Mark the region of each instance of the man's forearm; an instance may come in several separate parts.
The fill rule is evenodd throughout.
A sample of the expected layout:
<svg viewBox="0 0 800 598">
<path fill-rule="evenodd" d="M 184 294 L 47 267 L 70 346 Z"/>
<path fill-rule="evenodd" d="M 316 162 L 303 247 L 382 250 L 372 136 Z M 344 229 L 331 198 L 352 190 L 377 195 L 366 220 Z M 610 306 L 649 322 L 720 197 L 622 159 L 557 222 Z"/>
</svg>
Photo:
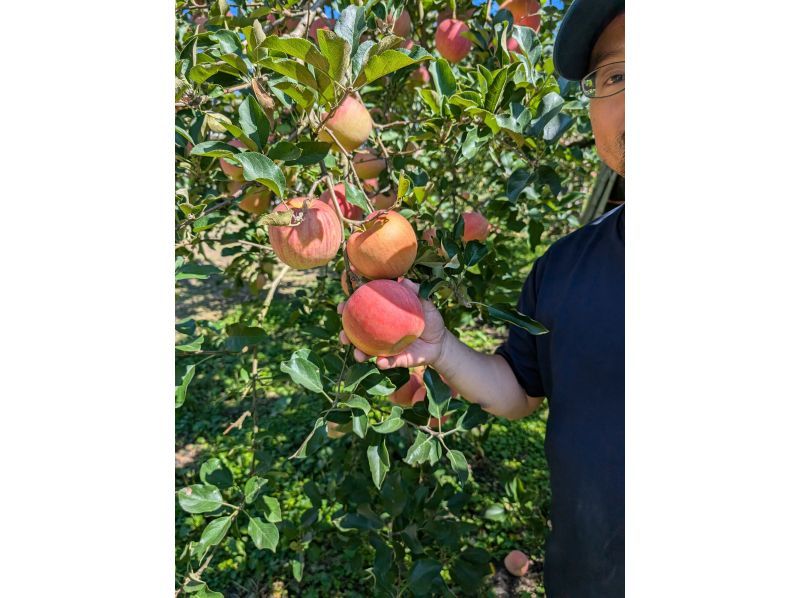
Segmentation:
<svg viewBox="0 0 800 598">
<path fill-rule="evenodd" d="M 440 357 L 432 365 L 447 381 L 452 388 L 468 401 L 479 404 L 483 409 L 495 415 L 511 419 L 517 419 L 528 415 L 541 404 L 542 397 L 532 398 L 527 396 L 525 390 L 520 386 L 509 365 L 502 356 L 482 354 L 472 349 L 460 341 L 448 330 Z"/>
</svg>

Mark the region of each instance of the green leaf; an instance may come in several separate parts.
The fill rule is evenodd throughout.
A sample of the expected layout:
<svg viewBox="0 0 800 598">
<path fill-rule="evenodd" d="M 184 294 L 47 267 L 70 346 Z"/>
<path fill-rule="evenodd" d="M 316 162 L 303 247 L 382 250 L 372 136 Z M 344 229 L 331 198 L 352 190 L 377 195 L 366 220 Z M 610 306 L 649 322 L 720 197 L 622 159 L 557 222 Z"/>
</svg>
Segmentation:
<svg viewBox="0 0 800 598">
<path fill-rule="evenodd" d="M 375 550 L 374 571 L 378 579 L 385 579 L 389 573 L 390 569 L 394 562 L 394 553 L 390 546 L 385 542 L 376 534 L 370 534 L 369 541 L 372 546 Z"/>
<path fill-rule="evenodd" d="M 373 425 L 372 428 L 375 432 L 382 434 L 389 434 L 401 428 L 405 425 L 405 421 L 402 417 L 403 409 L 399 406 L 393 406 L 390 414 L 384 421 L 377 425 Z"/>
<path fill-rule="evenodd" d="M 511 71 L 516 70 L 516 65 L 513 69 L 511 64 L 493 73 L 493 78 L 488 88 L 484 103 L 484 108 L 493 114 L 498 108 L 504 92 L 506 85 L 509 81 Z"/>
<path fill-rule="evenodd" d="M 357 89 L 384 76 L 416 63 L 417 61 L 407 54 L 397 50 L 388 50 L 380 54 L 376 54 L 370 57 L 364 67 L 363 71 L 355 81 L 354 85 Z"/>
<path fill-rule="evenodd" d="M 307 436 L 304 440 L 299 448 L 289 457 L 293 459 L 298 458 L 305 458 L 306 456 L 308 445 L 311 440 L 315 435 L 321 427 L 325 425 L 324 419 L 320 417 L 315 421 L 314 426 L 312 430 Z"/>
<path fill-rule="evenodd" d="M 397 198 L 402 199 L 407 195 L 411 189 L 412 183 L 410 178 L 403 172 L 401 172 L 398 178 Z"/>
<path fill-rule="evenodd" d="M 258 65 L 286 76 L 307 88 L 314 91 L 319 91 L 317 80 L 307 67 L 292 59 L 280 59 L 271 58 L 258 60 Z"/>
<path fill-rule="evenodd" d="M 550 191 L 554 197 L 557 197 L 560 193 L 562 189 L 561 184 L 561 178 L 553 168 L 547 165 L 543 165 L 536 169 L 535 180 L 537 188 L 541 190 L 545 186 L 549 187 Z"/>
<path fill-rule="evenodd" d="M 186 369 L 181 381 L 180 385 L 175 387 L 175 408 L 179 408 L 184 404 L 187 394 L 188 386 L 193 378 L 195 372 L 196 364 L 190 364 Z"/>
<path fill-rule="evenodd" d="M 431 446 L 430 450 L 428 454 L 428 461 L 431 466 L 434 466 L 441 459 L 442 453 L 442 445 L 438 442 L 433 442 Z"/>
<path fill-rule="evenodd" d="M 481 136 L 481 127 L 476 127 L 469 128 L 461 146 L 461 157 L 456 164 L 460 164 L 477 156 L 486 143 L 491 140 L 493 136 L 490 130 L 484 127 L 483 128 L 485 132 Z"/>
<path fill-rule="evenodd" d="M 346 181 L 345 184 L 345 198 L 347 202 L 360 208 L 367 214 L 371 212 L 367 198 L 363 191 L 359 188 Z"/>
<path fill-rule="evenodd" d="M 357 50 L 354 54 L 351 63 L 352 72 L 357 82 L 365 63 L 371 56 L 380 50 L 380 46 L 371 40 L 367 40 L 359 46 Z"/>
<path fill-rule="evenodd" d="M 478 404 L 471 403 L 467 409 L 459 418 L 456 425 L 461 429 L 466 431 L 484 423 L 488 420 L 488 413 L 481 408 Z"/>
<path fill-rule="evenodd" d="M 498 305 L 488 305 L 487 310 L 488 316 L 494 319 L 502 321 L 519 327 L 534 335 L 540 335 L 549 332 L 542 324 L 525 315 L 518 312 L 513 306 L 506 304 L 500 304 Z"/>
<path fill-rule="evenodd" d="M 295 145 L 301 150 L 301 154 L 300 158 L 286 162 L 287 166 L 294 165 L 309 165 L 322 162 L 328 154 L 330 150 L 330 144 L 322 142 L 299 142 Z"/>
<path fill-rule="evenodd" d="M 341 13 L 335 25 L 334 30 L 335 34 L 347 41 L 351 49 L 356 49 L 359 44 L 361 36 L 367 28 L 365 13 L 365 8 L 361 6 L 349 5 Z"/>
<path fill-rule="evenodd" d="M 416 595 L 430 595 L 433 582 L 438 579 L 441 579 L 440 572 L 442 568 L 441 564 L 434 560 L 430 559 L 423 559 L 414 562 L 411 571 L 409 579 L 409 586 Z"/>
<path fill-rule="evenodd" d="M 338 405 L 346 406 L 354 409 L 358 409 L 362 411 L 365 415 L 369 413 L 371 409 L 369 402 L 364 398 L 356 395 L 352 395 L 345 401 L 340 401 Z"/>
<path fill-rule="evenodd" d="M 270 159 L 285 161 L 294 161 L 302 155 L 301 149 L 296 145 L 290 142 L 284 141 L 279 141 L 279 142 L 271 146 L 267 154 Z"/>
<path fill-rule="evenodd" d="M 329 68 L 328 62 L 311 41 L 301 38 L 284 38 L 272 35 L 266 38 L 262 45 L 267 48 L 281 52 L 302 60 L 307 63 L 324 72 L 327 72 Z"/>
<path fill-rule="evenodd" d="M 176 345 L 175 349 L 180 351 L 187 352 L 196 352 L 200 350 L 205 338 L 204 336 L 199 336 L 186 343 Z"/>
<path fill-rule="evenodd" d="M 434 437 L 428 435 L 421 431 L 418 431 L 414 442 L 407 452 L 404 461 L 410 465 L 421 463 L 428 459 L 428 456 L 432 446 L 436 441 Z"/>
<path fill-rule="evenodd" d="M 227 325 L 225 330 L 226 336 L 224 347 L 226 351 L 236 352 L 240 352 L 247 348 L 249 349 L 264 343 L 268 343 L 270 338 L 262 328 L 253 327 L 249 327 L 239 323 Z"/>
<path fill-rule="evenodd" d="M 301 561 L 294 558 L 291 562 L 292 570 L 292 574 L 294 578 L 298 583 L 302 580 L 303 576 L 304 568 L 304 563 Z"/>
<path fill-rule="evenodd" d="M 267 511 L 267 521 L 274 523 L 282 521 L 282 515 L 280 505 L 276 498 L 269 496 L 265 496 L 261 498 Z"/>
<path fill-rule="evenodd" d="M 282 372 L 288 373 L 294 382 L 314 392 L 319 393 L 323 392 L 319 367 L 307 359 L 309 353 L 308 349 L 301 349 L 293 353 L 290 359 L 281 363 L 280 368 Z"/>
<path fill-rule="evenodd" d="M 220 47 L 224 53 L 234 53 L 242 50 L 241 42 L 239 37 L 235 32 L 228 30 L 218 30 L 210 34 L 211 39 L 216 39 Z"/>
<path fill-rule="evenodd" d="M 253 18 L 253 23 L 251 28 L 249 34 L 245 34 L 248 42 L 247 47 L 248 56 L 253 60 L 257 60 L 260 56 L 260 51 L 264 46 L 267 36 L 258 18 L 251 13 L 249 18 Z"/>
<path fill-rule="evenodd" d="M 507 518 L 507 514 L 505 508 L 500 504 L 495 503 L 491 505 L 486 509 L 484 513 L 484 517 L 492 521 L 503 521 Z"/>
<path fill-rule="evenodd" d="M 259 549 L 268 549 L 275 553 L 279 540 L 279 532 L 277 527 L 274 523 L 265 521 L 258 517 L 249 517 L 247 531 L 253 540 L 255 546 Z"/>
<path fill-rule="evenodd" d="M 356 435 L 361 438 L 365 438 L 369 427 L 369 421 L 368 417 L 364 414 L 356 414 L 354 413 L 352 417 L 352 422 L 353 430 Z"/>
<path fill-rule="evenodd" d="M 459 215 L 453 230 L 453 239 L 460 239 L 463 237 L 465 225 L 465 221 L 463 215 Z"/>
<path fill-rule="evenodd" d="M 194 83 L 201 84 L 211 77 L 218 73 L 220 69 L 219 65 L 205 63 L 207 64 L 198 64 L 194 66 L 189 70 L 188 79 Z"/>
<path fill-rule="evenodd" d="M 347 369 L 344 378 L 344 385 L 343 390 L 346 392 L 351 392 L 355 390 L 360 382 L 369 376 L 376 374 L 380 374 L 380 372 L 374 364 L 367 362 L 355 364 Z"/>
<path fill-rule="evenodd" d="M 221 506 L 223 501 L 220 491 L 216 486 L 195 484 L 181 489 L 178 493 L 178 502 L 182 509 L 190 513 L 202 513 L 213 512 Z"/>
<path fill-rule="evenodd" d="M 248 181 L 255 181 L 271 189 L 280 198 L 284 198 L 286 182 L 284 175 L 278 166 L 263 154 L 252 152 L 243 152 L 232 157 L 242 165 L 244 178 Z"/>
<path fill-rule="evenodd" d="M 287 96 L 293 100 L 302 109 L 307 110 L 315 103 L 317 95 L 314 91 L 299 86 L 293 81 L 286 79 L 275 83 L 271 88 L 277 95 L 281 102 L 287 105 L 291 105 L 290 101 L 282 96 Z M 278 93 L 276 90 L 283 93 Z"/>
<path fill-rule="evenodd" d="M 210 522 L 203 531 L 200 539 L 200 543 L 207 547 L 210 547 L 219 544 L 224 538 L 230 527 L 232 519 L 230 515 L 226 515 L 215 519 Z"/>
<path fill-rule="evenodd" d="M 190 155 L 210 157 L 218 158 L 231 156 L 239 152 L 237 149 L 226 142 L 218 141 L 208 141 L 195 145 L 191 150 Z"/>
<path fill-rule="evenodd" d="M 327 59 L 329 66 L 327 73 L 334 82 L 345 83 L 349 74 L 351 45 L 348 41 L 340 37 L 332 31 L 326 30 L 317 30 L 317 38 L 322 55 Z"/>
<path fill-rule="evenodd" d="M 344 529 L 351 529 L 372 530 L 379 529 L 383 526 L 382 522 L 374 513 L 366 512 L 361 512 L 357 513 L 348 513 L 340 520 L 339 525 Z"/>
<path fill-rule="evenodd" d="M 448 450 L 447 455 L 451 465 L 456 472 L 459 480 L 462 486 L 467 482 L 470 474 L 466 458 L 462 452 L 457 450 Z"/>
<path fill-rule="evenodd" d="M 564 100 L 558 93 L 550 92 L 543 97 L 538 105 L 535 117 L 526 131 L 530 136 L 544 137 L 545 129 L 557 116 L 564 104 Z M 557 120 L 555 125 L 558 126 Z"/>
<path fill-rule="evenodd" d="M 267 484 L 269 480 L 258 476 L 254 476 L 249 478 L 245 484 L 244 491 L 245 500 L 247 504 L 252 504 L 260 494 Z"/>
<path fill-rule="evenodd" d="M 517 40 L 521 49 L 523 50 L 532 64 L 536 63 L 541 55 L 541 43 L 539 38 L 535 31 L 529 27 L 519 26 L 515 26 L 513 32 L 513 38 Z"/>
<path fill-rule="evenodd" d="M 381 372 L 365 380 L 363 385 L 368 395 L 375 396 L 386 396 L 392 393 L 396 388 L 392 381 Z"/>
<path fill-rule="evenodd" d="M 507 182 L 506 187 L 506 194 L 510 201 L 515 202 L 521 193 L 528 185 L 534 176 L 526 170 L 521 168 L 519 168 L 512 173 Z"/>
<path fill-rule="evenodd" d="M 247 95 L 246 99 L 242 101 L 239 107 L 239 123 L 244 133 L 257 144 L 258 148 L 263 150 L 266 145 L 268 137 L 270 133 L 270 125 L 264 110 L 253 95 Z"/>
<path fill-rule="evenodd" d="M 192 227 L 193 232 L 199 232 L 211 229 L 224 219 L 225 215 L 219 212 L 214 212 L 197 219 L 194 223 Z"/>
<path fill-rule="evenodd" d="M 420 97 L 436 116 L 441 115 L 441 95 L 434 90 L 427 88 L 417 87 L 416 92 Z"/>
<path fill-rule="evenodd" d="M 531 120 L 532 116 L 528 108 L 513 101 L 510 106 L 510 110 L 509 114 L 501 114 L 495 116 L 495 120 L 498 126 L 511 132 L 517 133 L 521 135 Z"/>
<path fill-rule="evenodd" d="M 450 388 L 441 379 L 438 373 L 432 368 L 426 368 L 423 376 L 423 380 L 427 389 L 427 396 L 429 401 L 428 408 L 429 413 L 434 417 L 440 417 L 446 412 L 451 396 Z"/>
<path fill-rule="evenodd" d="M 175 280 L 178 281 L 186 279 L 198 279 L 203 280 L 209 278 L 212 274 L 216 274 L 220 272 L 219 268 L 213 265 L 189 263 L 181 267 L 176 271 Z"/>
<path fill-rule="evenodd" d="M 474 588 L 481 587 L 485 577 L 491 574 L 492 570 L 489 563 L 490 558 L 483 559 L 484 556 L 489 557 L 487 551 L 471 547 L 466 550 L 450 565 L 449 569 L 452 579 L 467 592 L 471 592 Z"/>
<path fill-rule="evenodd" d="M 448 98 L 457 92 L 457 85 L 456 80 L 449 63 L 443 57 L 430 64 L 429 70 L 436 90 L 440 95 Z"/>
<path fill-rule="evenodd" d="M 215 486 L 223 489 L 230 487 L 233 483 L 233 473 L 217 458 L 211 458 L 204 463 L 201 467 L 199 473 L 200 478 L 203 483 Z"/>
<path fill-rule="evenodd" d="M 247 64 L 241 57 L 236 54 L 225 54 L 220 56 L 220 60 L 226 64 L 220 66 L 220 71 L 226 73 L 236 76 L 246 76 L 249 71 Z"/>
<path fill-rule="evenodd" d="M 176 323 L 175 327 L 176 331 L 177 331 L 188 336 L 192 335 L 196 332 L 197 328 L 197 323 L 194 319 L 186 318 Z"/>
<path fill-rule="evenodd" d="M 208 592 L 207 584 L 203 581 L 193 580 L 190 579 L 183 587 L 183 591 L 188 594 L 196 593 L 201 592 Z"/>
<path fill-rule="evenodd" d="M 467 243 L 464 253 L 465 265 L 468 268 L 480 262 L 488 253 L 488 248 L 482 243 L 476 240 L 472 240 Z"/>
<path fill-rule="evenodd" d="M 367 455 L 373 482 L 379 490 L 390 467 L 389 457 L 385 442 L 385 439 L 381 439 L 380 443 L 376 445 L 372 445 L 367 448 Z"/>
</svg>

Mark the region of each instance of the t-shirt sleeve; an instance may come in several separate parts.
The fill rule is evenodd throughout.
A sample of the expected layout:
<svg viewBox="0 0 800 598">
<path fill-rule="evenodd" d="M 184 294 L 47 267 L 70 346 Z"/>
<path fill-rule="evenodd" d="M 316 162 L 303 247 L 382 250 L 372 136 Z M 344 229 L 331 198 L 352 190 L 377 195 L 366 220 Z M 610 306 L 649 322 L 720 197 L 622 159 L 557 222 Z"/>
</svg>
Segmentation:
<svg viewBox="0 0 800 598">
<path fill-rule="evenodd" d="M 545 392 L 541 378 L 537 347 L 534 335 L 517 326 L 510 325 L 507 340 L 497 349 L 496 353 L 504 357 L 509 364 L 517 380 L 528 396 L 535 397 L 545 396 Z M 517 306 L 519 312 L 533 318 L 536 310 L 537 294 L 537 284 L 542 268 L 543 258 L 539 258 L 535 263 L 523 287 Z"/>
</svg>

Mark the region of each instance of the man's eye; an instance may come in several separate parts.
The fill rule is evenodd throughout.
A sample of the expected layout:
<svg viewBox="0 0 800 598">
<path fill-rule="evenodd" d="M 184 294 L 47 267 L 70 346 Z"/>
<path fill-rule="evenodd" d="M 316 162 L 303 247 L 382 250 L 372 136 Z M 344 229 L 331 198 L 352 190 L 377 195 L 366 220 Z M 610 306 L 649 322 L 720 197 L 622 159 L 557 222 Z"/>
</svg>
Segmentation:
<svg viewBox="0 0 800 598">
<path fill-rule="evenodd" d="M 624 83 L 625 79 L 624 73 L 620 74 L 613 74 L 608 77 L 606 81 L 606 85 L 616 85 L 622 83 Z"/>
</svg>

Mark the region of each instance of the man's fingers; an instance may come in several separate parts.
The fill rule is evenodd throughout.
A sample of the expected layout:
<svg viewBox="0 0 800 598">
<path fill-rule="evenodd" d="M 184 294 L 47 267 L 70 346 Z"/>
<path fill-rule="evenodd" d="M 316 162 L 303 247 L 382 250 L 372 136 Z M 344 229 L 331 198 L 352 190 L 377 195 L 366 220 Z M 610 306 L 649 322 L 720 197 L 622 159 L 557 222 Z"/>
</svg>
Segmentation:
<svg viewBox="0 0 800 598">
<path fill-rule="evenodd" d="M 388 369 L 396 366 L 394 365 L 396 360 L 395 357 L 378 357 L 376 360 L 376 364 L 379 369 Z"/>
<path fill-rule="evenodd" d="M 343 312 L 343 311 L 345 303 L 343 302 L 342 302 L 337 305 L 337 312 L 340 316 Z"/>
<path fill-rule="evenodd" d="M 356 348 L 354 351 L 354 358 L 355 358 L 357 362 L 362 362 L 366 361 L 371 357 L 364 353 L 359 349 Z"/>
<path fill-rule="evenodd" d="M 339 334 L 339 339 L 341 343 L 341 344 L 346 345 L 350 344 L 350 340 L 349 339 L 343 330 L 341 330 Z"/>
</svg>

